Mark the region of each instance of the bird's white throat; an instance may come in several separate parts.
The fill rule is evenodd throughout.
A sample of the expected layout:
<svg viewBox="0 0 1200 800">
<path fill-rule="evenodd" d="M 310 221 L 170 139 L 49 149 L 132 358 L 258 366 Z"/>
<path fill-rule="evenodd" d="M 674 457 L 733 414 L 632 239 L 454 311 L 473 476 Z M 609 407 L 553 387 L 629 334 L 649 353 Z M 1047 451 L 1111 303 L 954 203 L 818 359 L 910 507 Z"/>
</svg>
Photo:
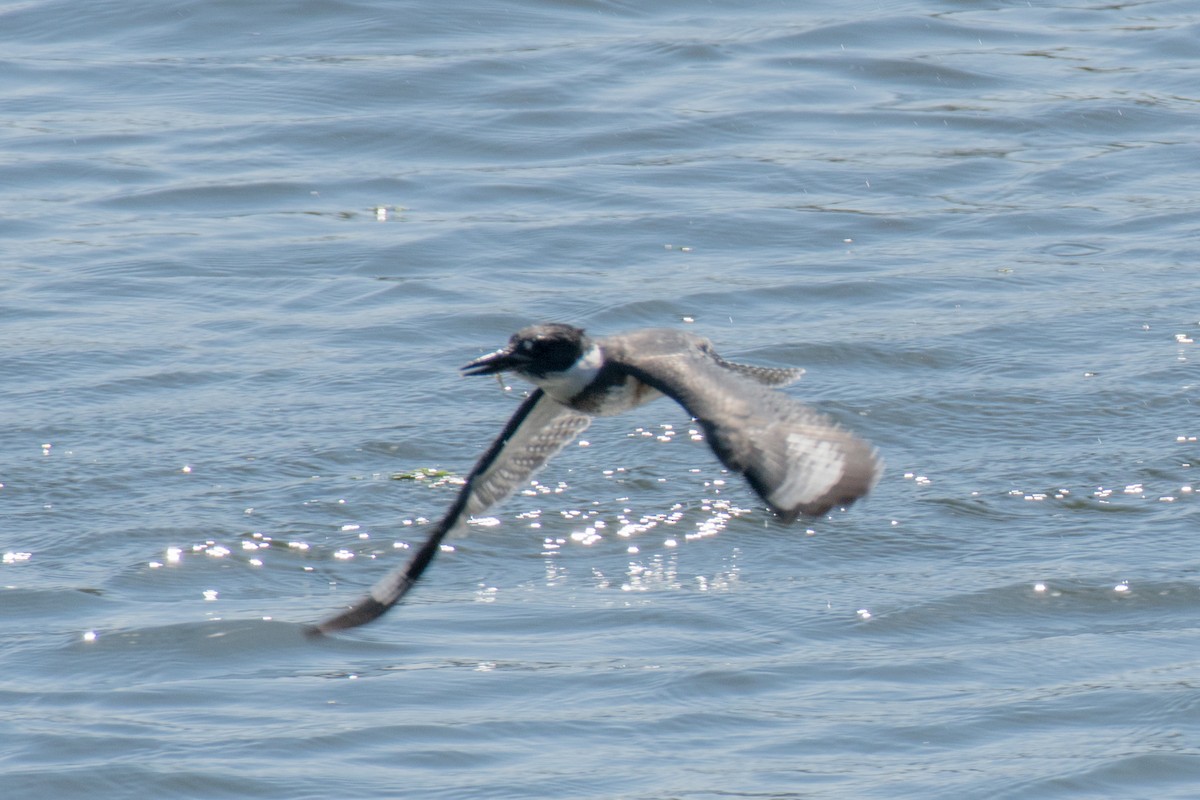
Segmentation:
<svg viewBox="0 0 1200 800">
<path fill-rule="evenodd" d="M 530 380 L 550 396 L 561 403 L 567 404 L 595 379 L 603 365 L 603 357 L 600 347 L 593 343 L 567 370 L 542 377 L 531 376 Z"/>
</svg>

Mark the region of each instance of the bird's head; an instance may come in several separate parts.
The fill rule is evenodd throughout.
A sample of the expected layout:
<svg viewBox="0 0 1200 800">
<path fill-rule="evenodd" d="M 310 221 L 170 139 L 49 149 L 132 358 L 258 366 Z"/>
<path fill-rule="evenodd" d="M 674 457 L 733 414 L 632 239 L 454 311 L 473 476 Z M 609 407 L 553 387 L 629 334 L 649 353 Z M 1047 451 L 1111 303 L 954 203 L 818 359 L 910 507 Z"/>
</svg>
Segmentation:
<svg viewBox="0 0 1200 800">
<path fill-rule="evenodd" d="M 524 377 L 534 380 L 568 372 L 591 347 L 591 342 L 582 329 L 560 323 L 545 323 L 527 327 L 519 331 L 511 337 L 507 346 L 473 361 L 461 368 L 465 375 L 485 375 L 508 371 L 514 372 Z"/>
</svg>

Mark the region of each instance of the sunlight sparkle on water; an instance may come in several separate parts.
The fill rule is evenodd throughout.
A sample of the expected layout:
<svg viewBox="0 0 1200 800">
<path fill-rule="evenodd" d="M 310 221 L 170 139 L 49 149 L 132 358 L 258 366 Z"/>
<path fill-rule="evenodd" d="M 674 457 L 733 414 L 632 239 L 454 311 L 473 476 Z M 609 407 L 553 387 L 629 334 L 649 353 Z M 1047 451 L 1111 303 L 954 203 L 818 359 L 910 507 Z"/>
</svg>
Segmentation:
<svg viewBox="0 0 1200 800">
<path fill-rule="evenodd" d="M 581 531 L 575 531 L 570 534 L 570 539 L 575 542 L 585 546 L 589 546 L 601 541 L 603 537 L 597 533 L 595 528 L 590 526 Z"/>
</svg>

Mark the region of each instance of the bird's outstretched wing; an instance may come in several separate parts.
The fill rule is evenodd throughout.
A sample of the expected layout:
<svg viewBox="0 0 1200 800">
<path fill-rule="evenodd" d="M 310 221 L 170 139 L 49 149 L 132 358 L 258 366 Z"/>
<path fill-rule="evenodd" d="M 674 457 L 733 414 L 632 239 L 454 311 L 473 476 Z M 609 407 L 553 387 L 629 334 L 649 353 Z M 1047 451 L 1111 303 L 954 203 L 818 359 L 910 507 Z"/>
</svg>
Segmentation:
<svg viewBox="0 0 1200 800">
<path fill-rule="evenodd" d="M 382 615 L 399 602 L 420 577 L 438 551 L 445 536 L 473 515 L 480 514 L 506 499 L 550 459 L 588 427 L 592 418 L 555 401 L 538 389 L 531 393 L 514 414 L 498 437 L 476 464 L 452 505 L 422 545 L 404 566 L 391 572 L 373 586 L 368 595 L 346 611 L 327 619 L 310 629 L 310 633 L 322 634 L 366 624 Z"/>
<path fill-rule="evenodd" d="M 606 354 L 610 360 L 680 404 L 703 426 L 710 446 L 726 467 L 744 475 L 749 483 L 778 516 L 790 523 L 798 514 L 821 515 L 836 506 L 848 505 L 871 490 L 882 468 L 874 448 L 822 414 L 769 387 L 788 381 L 784 371 L 749 372 L 715 355 L 706 341 L 688 335 L 673 347 L 662 341 L 659 347 L 630 347 Z"/>
<path fill-rule="evenodd" d="M 520 406 L 497 439 L 476 465 L 468 479 L 464 492 L 468 494 L 466 512 L 470 515 L 480 514 L 506 499 L 537 472 L 555 455 L 587 429 L 593 419 L 591 415 L 576 411 L 552 399 L 540 389 L 535 389 Z"/>
</svg>

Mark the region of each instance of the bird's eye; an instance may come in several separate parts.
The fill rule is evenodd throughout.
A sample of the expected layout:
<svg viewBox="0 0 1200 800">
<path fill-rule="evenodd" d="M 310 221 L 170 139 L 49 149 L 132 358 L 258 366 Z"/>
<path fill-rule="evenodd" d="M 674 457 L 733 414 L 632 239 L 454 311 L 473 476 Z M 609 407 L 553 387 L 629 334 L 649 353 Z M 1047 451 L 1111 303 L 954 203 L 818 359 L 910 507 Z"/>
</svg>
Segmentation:
<svg viewBox="0 0 1200 800">
<path fill-rule="evenodd" d="M 520 347 L 524 351 L 529 352 L 533 350 L 534 342 L 531 340 L 525 339 L 527 340 L 522 341 Z"/>
</svg>

